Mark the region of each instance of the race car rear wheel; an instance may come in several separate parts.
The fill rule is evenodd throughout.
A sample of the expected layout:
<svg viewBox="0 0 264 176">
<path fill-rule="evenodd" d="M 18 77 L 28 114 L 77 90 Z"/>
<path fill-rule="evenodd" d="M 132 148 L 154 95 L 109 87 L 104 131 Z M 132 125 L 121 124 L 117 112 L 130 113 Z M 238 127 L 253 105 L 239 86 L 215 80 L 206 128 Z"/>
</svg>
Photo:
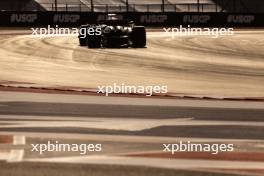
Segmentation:
<svg viewBox="0 0 264 176">
<path fill-rule="evenodd" d="M 79 34 L 78 39 L 79 37 L 79 42 L 80 46 L 87 46 L 87 31 L 88 25 L 82 25 L 79 29 Z"/>
<path fill-rule="evenodd" d="M 90 35 L 89 37 L 88 35 L 87 44 L 88 48 L 100 48 L 101 46 L 101 36 L 97 35 Z"/>
<path fill-rule="evenodd" d="M 83 38 L 79 37 L 79 42 L 80 46 L 86 46 L 87 44 L 87 38 Z"/>
<path fill-rule="evenodd" d="M 144 26 L 136 26 L 132 28 L 131 40 L 132 42 L 132 47 L 137 48 L 144 48 L 146 45 L 146 31 Z"/>
</svg>

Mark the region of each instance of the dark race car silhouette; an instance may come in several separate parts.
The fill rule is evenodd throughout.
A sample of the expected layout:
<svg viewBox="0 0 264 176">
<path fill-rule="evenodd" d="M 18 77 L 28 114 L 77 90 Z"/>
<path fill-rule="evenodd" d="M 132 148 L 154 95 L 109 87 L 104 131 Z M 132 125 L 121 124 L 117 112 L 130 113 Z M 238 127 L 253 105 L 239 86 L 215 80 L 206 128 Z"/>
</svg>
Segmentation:
<svg viewBox="0 0 264 176">
<path fill-rule="evenodd" d="M 110 15 L 106 20 L 101 21 L 97 24 L 91 24 L 83 25 L 80 27 L 79 34 L 79 42 L 80 46 L 87 46 L 90 48 L 120 48 L 125 47 L 142 48 L 146 47 L 146 31 L 144 26 L 137 26 L 132 22 L 117 19 L 114 15 Z"/>
</svg>

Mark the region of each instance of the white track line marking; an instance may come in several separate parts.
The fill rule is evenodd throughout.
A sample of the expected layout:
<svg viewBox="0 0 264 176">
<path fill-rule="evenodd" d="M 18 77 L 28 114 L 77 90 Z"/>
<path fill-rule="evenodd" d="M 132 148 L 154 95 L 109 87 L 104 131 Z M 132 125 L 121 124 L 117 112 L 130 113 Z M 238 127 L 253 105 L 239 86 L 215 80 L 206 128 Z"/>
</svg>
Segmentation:
<svg viewBox="0 0 264 176">
<path fill-rule="evenodd" d="M 8 162 L 21 162 L 23 158 L 24 154 L 24 150 L 11 150 L 9 157 L 7 161 Z"/>
<path fill-rule="evenodd" d="M 25 136 L 14 136 L 13 140 L 13 144 L 16 145 L 25 145 L 26 141 L 26 140 Z"/>
<path fill-rule="evenodd" d="M 9 157 L 7 161 L 8 162 L 21 162 L 23 160 L 24 154 L 24 149 L 19 149 L 21 150 L 11 150 Z M 26 140 L 25 136 L 14 136 L 13 139 L 13 144 L 16 145 L 24 145 L 26 144 Z"/>
</svg>

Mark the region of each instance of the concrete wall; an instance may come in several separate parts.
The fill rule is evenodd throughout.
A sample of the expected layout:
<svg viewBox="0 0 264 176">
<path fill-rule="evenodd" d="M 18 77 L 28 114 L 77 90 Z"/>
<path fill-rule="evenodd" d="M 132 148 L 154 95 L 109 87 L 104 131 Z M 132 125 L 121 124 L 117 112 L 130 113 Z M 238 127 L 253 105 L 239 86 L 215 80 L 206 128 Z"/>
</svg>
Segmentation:
<svg viewBox="0 0 264 176">
<path fill-rule="evenodd" d="M 42 11 L 45 9 L 43 8 L 37 3 L 33 0 L 8 0 L 6 1 L 0 1 L 0 10 L 9 11 L 36 11 L 34 10 Z"/>
<path fill-rule="evenodd" d="M 212 0 L 224 9 L 224 11 L 231 12 L 241 12 L 248 13 L 246 12 L 253 13 L 264 13 L 264 0 Z"/>
</svg>

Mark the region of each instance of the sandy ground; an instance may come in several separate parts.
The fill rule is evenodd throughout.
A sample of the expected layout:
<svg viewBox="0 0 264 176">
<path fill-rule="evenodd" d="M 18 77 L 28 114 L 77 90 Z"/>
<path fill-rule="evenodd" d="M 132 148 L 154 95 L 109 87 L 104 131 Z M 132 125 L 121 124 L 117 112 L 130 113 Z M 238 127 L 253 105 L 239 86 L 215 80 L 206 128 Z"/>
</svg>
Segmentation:
<svg viewBox="0 0 264 176">
<path fill-rule="evenodd" d="M 131 85 L 167 85 L 170 92 L 174 93 L 192 95 L 222 96 L 233 97 L 264 97 L 264 34 L 264 30 L 248 30 L 246 31 L 236 31 L 234 36 L 225 36 L 215 39 L 210 36 L 198 36 L 178 37 L 172 38 L 158 32 L 148 32 L 148 47 L 144 49 L 90 49 L 79 46 L 77 37 L 57 37 L 35 38 L 25 35 L 9 35 L 5 33 L 0 36 L 0 80 L 1 84 L 7 84 L 29 86 L 60 87 L 72 87 L 86 89 L 93 89 L 100 85 L 113 85 L 113 83 Z"/>
<path fill-rule="evenodd" d="M 231 174 L 260 176 L 263 172 L 264 165 L 263 160 L 263 102 L 202 101 L 198 100 L 151 99 L 116 97 L 84 96 L 6 92 L 0 92 L 0 144 L 0 167 L 0 175 L 32 175 L 38 171 L 38 175 L 102 175 L 167 175 L 216 175 Z M 179 94 L 238 97 L 264 97 L 264 39 L 262 30 L 236 32 L 234 36 L 222 37 L 215 39 L 208 36 L 196 36 L 169 38 L 158 32 L 148 32 L 148 47 L 144 49 L 90 49 L 78 46 L 77 37 L 33 38 L 13 31 L 12 35 L 6 30 L 0 36 L 0 84 L 18 86 L 55 87 L 93 89 L 100 85 L 108 85 L 125 83 L 129 85 L 168 85 L 170 92 Z M 179 142 L 180 140 L 198 143 L 234 143 L 236 152 L 222 153 L 216 157 L 203 153 L 182 153 L 174 157 L 166 153 L 161 154 L 162 144 Z M 48 139 L 69 143 L 83 143 L 96 142 L 101 143 L 106 147 L 103 152 L 84 156 L 74 153 L 51 152 L 42 156 L 32 152 L 30 144 L 46 143 Z M 7 144 L 6 135 L 14 135 L 12 144 Z M 197 172 L 194 171 L 204 171 L 212 173 Z"/>
</svg>

